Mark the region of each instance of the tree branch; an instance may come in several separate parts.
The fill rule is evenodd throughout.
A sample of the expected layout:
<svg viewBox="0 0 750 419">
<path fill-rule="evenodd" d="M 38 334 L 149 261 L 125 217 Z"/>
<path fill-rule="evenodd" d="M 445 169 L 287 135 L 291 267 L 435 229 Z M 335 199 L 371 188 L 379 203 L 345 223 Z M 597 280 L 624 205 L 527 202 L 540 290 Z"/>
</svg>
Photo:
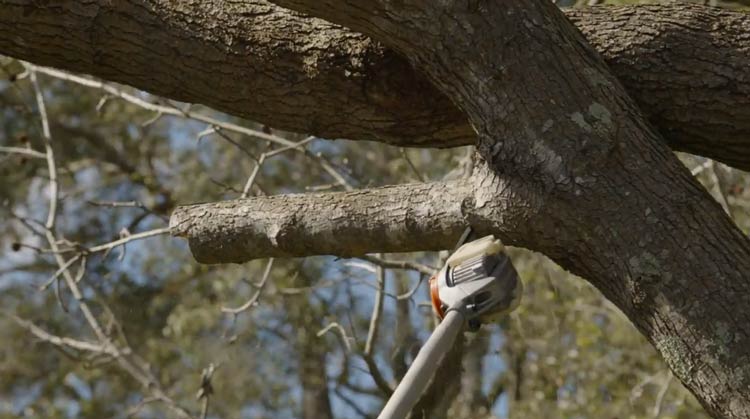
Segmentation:
<svg viewBox="0 0 750 419">
<path fill-rule="evenodd" d="M 192 3 L 157 0 L 101 1 L 84 3 L 61 0 L 46 2 L 0 0 L 0 53 L 34 62 L 98 76 L 182 101 L 199 103 L 283 129 L 314 134 L 322 137 L 372 140 L 404 146 L 447 147 L 474 143 L 474 133 L 462 112 L 396 53 L 358 33 L 257 0 L 230 3 L 213 0 Z M 747 36 L 750 19 L 747 14 L 682 3 L 565 11 L 601 54 L 673 148 L 710 157 L 739 168 L 750 169 L 750 153 L 746 144 L 750 135 L 750 58 Z"/>
<path fill-rule="evenodd" d="M 194 256 L 199 262 L 208 263 L 240 262 L 262 257 L 281 257 L 329 254 L 347 257 L 376 252 L 397 252 L 448 249 L 467 226 L 464 211 L 464 201 L 470 198 L 472 189 L 466 181 L 443 183 L 411 184 L 348 192 L 286 195 L 253 198 L 178 207 L 171 216 L 170 227 L 173 235 L 187 238 Z"/>
</svg>

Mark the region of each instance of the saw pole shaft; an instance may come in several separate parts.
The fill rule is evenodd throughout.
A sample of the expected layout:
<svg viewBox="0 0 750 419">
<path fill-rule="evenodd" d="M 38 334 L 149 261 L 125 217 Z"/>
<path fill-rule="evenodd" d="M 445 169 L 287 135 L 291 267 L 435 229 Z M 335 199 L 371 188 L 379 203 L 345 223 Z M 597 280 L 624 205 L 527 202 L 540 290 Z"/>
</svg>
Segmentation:
<svg viewBox="0 0 750 419">
<path fill-rule="evenodd" d="M 456 338 L 465 323 L 464 315 L 458 310 L 449 310 L 445 317 L 441 322 L 421 349 L 405 375 L 378 417 L 378 419 L 403 419 L 411 410 L 424 391 L 446 353 L 451 349 Z"/>
</svg>

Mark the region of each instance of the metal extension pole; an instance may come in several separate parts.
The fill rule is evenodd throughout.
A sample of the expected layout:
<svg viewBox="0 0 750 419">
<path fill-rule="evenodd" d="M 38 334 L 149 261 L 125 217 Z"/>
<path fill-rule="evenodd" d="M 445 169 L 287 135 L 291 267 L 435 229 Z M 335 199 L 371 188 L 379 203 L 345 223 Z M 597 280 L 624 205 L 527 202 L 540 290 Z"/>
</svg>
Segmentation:
<svg viewBox="0 0 750 419">
<path fill-rule="evenodd" d="M 450 310 L 421 349 L 377 419 L 403 419 L 411 410 L 425 389 L 435 370 L 446 353 L 451 349 L 456 338 L 466 321 L 460 310 Z"/>
</svg>

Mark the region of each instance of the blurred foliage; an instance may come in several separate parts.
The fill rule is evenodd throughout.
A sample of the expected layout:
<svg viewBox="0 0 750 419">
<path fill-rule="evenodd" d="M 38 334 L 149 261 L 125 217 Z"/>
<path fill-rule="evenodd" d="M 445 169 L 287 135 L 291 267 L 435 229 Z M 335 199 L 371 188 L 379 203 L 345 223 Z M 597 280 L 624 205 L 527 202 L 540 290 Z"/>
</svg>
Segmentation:
<svg viewBox="0 0 750 419">
<path fill-rule="evenodd" d="M 196 264 L 183 241 L 159 235 L 89 257 L 82 283 L 85 301 L 113 336 L 120 325 L 131 349 L 143 359 L 170 399 L 197 417 L 202 407 L 196 395 L 201 386 L 201 372 L 212 363 L 218 367 L 212 378 L 208 418 L 285 418 L 330 416 L 324 405 L 330 404 L 333 418 L 374 417 L 384 401 L 362 356 L 377 285 L 373 265 L 360 261 L 321 257 L 274 261 L 267 286 L 258 289 L 267 261 L 256 261 L 242 265 L 208 266 Z M 663 418 L 706 418 L 696 401 L 669 372 L 654 350 L 620 312 L 586 282 L 565 272 L 544 257 L 522 249 L 512 249 L 513 260 L 526 284 L 522 307 L 501 323 L 468 337 L 459 391 L 448 400 L 449 409 L 430 411 L 428 417 Z M 226 131 L 206 134 L 207 125 L 185 118 L 162 116 L 93 88 L 39 74 L 48 110 L 61 189 L 57 236 L 87 247 L 117 239 L 124 227 L 130 234 L 163 227 L 174 205 L 238 198 L 260 154 L 275 147 L 259 138 Z M 9 316 L 24 318 L 55 335 L 96 342 L 66 285 L 38 290 L 58 269 L 51 255 L 34 250 L 48 247 L 37 233 L 48 209 L 48 174 L 45 160 L 0 153 L 0 342 L 0 417 L 89 418 L 174 417 L 164 402 L 147 402 L 152 394 L 110 358 L 69 351 L 34 337 Z M 315 139 L 305 145 L 309 154 L 291 150 L 266 161 L 259 170 L 251 195 L 344 189 L 320 164 L 321 157 L 356 188 L 460 176 L 459 168 L 471 150 L 400 149 L 375 143 Z M 389 270 L 385 273 L 385 306 L 372 360 L 387 382 L 399 378 L 434 325 L 425 282 L 417 272 Z M 19 62 L 2 58 L 0 146 L 43 148 L 34 91 Z M 742 229 L 749 232 L 750 176 L 698 157 L 682 156 L 684 161 L 733 216 Z M 304 136 L 280 132 L 195 105 L 189 110 L 299 142 Z M 438 266 L 446 254 L 420 253 L 384 256 Z M 123 87 L 127 91 L 149 102 L 186 109 L 185 105 Z M 260 291 L 258 303 L 236 316 L 222 312 L 222 307 L 238 307 Z M 95 203 L 137 201 L 142 207 L 101 206 Z M 420 286 L 410 299 L 398 302 L 392 296 Z M 322 328 L 337 324 L 321 335 Z M 314 405 L 318 412 L 304 411 Z"/>
</svg>

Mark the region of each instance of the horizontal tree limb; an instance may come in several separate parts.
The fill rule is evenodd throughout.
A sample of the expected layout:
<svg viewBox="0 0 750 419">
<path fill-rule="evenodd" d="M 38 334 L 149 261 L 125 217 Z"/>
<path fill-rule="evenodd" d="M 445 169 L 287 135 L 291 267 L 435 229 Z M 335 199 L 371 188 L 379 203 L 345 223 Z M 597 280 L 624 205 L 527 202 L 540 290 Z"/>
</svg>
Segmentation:
<svg viewBox="0 0 750 419">
<path fill-rule="evenodd" d="M 182 101 L 204 104 L 231 114 L 259 121 L 277 128 L 314 134 L 322 137 L 372 140 L 403 146 L 449 147 L 474 143 L 474 133 L 463 113 L 397 54 L 362 35 L 324 21 L 288 11 L 261 0 L 182 2 L 137 0 L 80 2 L 63 0 L 45 2 L 0 0 L 0 53 L 41 64 L 94 75 Z M 746 14 L 681 3 L 565 11 L 601 54 L 673 148 L 710 157 L 744 170 L 750 169 L 750 59 L 749 48 L 750 17 Z"/>
<path fill-rule="evenodd" d="M 455 181 L 444 183 L 410 184 L 347 192 L 294 194 L 260 197 L 178 207 L 171 216 L 170 227 L 173 235 L 186 238 L 196 260 L 202 263 L 237 263 L 264 257 L 293 257 L 315 255 L 333 255 L 349 257 L 378 252 L 398 252 L 447 249 L 451 247 L 468 225 L 464 211 L 465 201 L 472 196 L 469 182 Z"/>
</svg>

